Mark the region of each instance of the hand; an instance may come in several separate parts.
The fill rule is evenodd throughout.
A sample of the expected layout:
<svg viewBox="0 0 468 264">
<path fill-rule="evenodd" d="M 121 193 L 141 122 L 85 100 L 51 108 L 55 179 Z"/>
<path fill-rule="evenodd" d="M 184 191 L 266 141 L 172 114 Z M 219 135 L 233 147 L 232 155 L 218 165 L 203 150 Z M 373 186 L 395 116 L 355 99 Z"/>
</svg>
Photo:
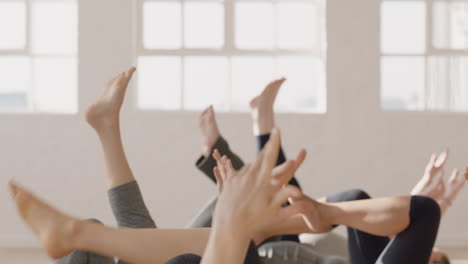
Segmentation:
<svg viewBox="0 0 468 264">
<path fill-rule="evenodd" d="M 223 183 L 224 179 L 229 178 L 234 176 L 238 173 L 233 167 L 231 160 L 226 156 L 222 156 L 216 148 L 213 152 L 213 157 L 216 161 L 218 165 L 213 168 L 214 175 L 216 180 L 218 192 L 221 193 L 223 188 Z M 306 151 L 302 149 L 297 156 L 295 160 L 288 160 L 280 165 L 274 168 L 272 174 L 272 178 L 280 181 L 284 181 L 284 178 L 287 178 L 294 174 L 302 164 L 305 159 L 306 155 Z"/>
<path fill-rule="evenodd" d="M 302 196 L 302 192 L 296 187 L 288 185 L 284 186 L 293 176 L 294 172 L 300 166 L 295 161 L 291 161 L 281 169 L 277 169 L 277 173 L 278 177 L 273 177 L 273 172 L 279 151 L 280 141 L 279 131 L 275 128 L 272 133 L 269 141 L 254 163 L 246 166 L 238 172 L 231 170 L 229 160 L 221 158 L 216 170 L 218 182 L 222 182 L 221 193 L 214 214 L 214 229 L 230 230 L 233 234 L 231 235 L 251 238 L 254 234 L 262 229 L 264 223 L 273 217 L 281 209 L 281 205 L 287 201 L 289 197 L 293 197 L 298 198 Z M 299 160 L 301 160 L 305 154 L 301 154 Z"/>
<path fill-rule="evenodd" d="M 454 169 L 450 178 L 447 185 L 447 191 L 445 196 L 444 199 L 445 200 L 449 202 L 449 205 L 454 202 L 459 192 L 464 186 L 466 182 L 465 178 L 467 174 L 467 172 L 465 172 L 465 177 L 460 174 L 458 169 Z"/>
<path fill-rule="evenodd" d="M 226 157 L 228 156 L 221 156 L 221 155 L 217 149 L 215 149 L 213 153 L 213 157 L 216 161 L 218 165 L 214 167 L 213 170 L 217 185 L 218 193 L 221 193 L 223 188 L 223 181 L 234 176 L 239 173 L 233 168 L 231 160 Z"/>
<path fill-rule="evenodd" d="M 413 189 L 411 192 L 411 195 L 421 195 L 428 196 L 436 200 L 441 200 L 445 193 L 445 186 L 443 178 L 445 173 L 443 167 L 447 161 L 448 155 L 448 149 L 446 149 L 438 155 L 432 154 L 429 162 L 426 166 L 425 171 L 423 176 Z"/>
</svg>

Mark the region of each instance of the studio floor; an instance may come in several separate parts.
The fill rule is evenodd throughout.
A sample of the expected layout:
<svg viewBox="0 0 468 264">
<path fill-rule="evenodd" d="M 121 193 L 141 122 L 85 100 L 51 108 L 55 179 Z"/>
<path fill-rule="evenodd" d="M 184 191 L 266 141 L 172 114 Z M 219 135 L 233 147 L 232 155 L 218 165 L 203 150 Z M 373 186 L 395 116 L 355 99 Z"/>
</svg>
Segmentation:
<svg viewBox="0 0 468 264">
<path fill-rule="evenodd" d="M 51 260 L 39 249 L 0 249 L 0 263 L 17 264 L 33 263 L 36 264 L 50 264 Z M 453 264 L 468 264 L 468 248 L 445 248 L 444 250 L 451 256 Z"/>
</svg>

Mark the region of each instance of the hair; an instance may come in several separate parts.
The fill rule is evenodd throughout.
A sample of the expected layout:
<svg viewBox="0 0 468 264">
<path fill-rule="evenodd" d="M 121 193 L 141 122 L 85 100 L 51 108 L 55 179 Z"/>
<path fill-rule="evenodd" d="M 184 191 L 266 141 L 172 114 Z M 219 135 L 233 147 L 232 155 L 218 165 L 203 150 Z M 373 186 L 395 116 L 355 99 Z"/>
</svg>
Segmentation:
<svg viewBox="0 0 468 264">
<path fill-rule="evenodd" d="M 442 253 L 441 259 L 441 263 L 444 264 L 450 264 L 450 261 L 448 255 L 447 255 L 444 253 Z"/>
</svg>

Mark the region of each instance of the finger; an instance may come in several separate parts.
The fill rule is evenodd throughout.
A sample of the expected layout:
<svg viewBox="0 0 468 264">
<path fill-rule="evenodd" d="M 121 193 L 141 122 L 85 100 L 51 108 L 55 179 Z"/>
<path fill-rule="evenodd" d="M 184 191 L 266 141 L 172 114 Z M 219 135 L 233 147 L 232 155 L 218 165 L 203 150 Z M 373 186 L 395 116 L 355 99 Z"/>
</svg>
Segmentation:
<svg viewBox="0 0 468 264">
<path fill-rule="evenodd" d="M 295 160 L 289 160 L 280 165 L 275 167 L 272 172 L 273 177 L 271 181 L 273 185 L 279 184 L 283 184 L 283 185 L 290 181 L 294 176 L 294 175 L 302 164 L 305 159 L 307 153 L 303 148 L 298 154 Z"/>
<path fill-rule="evenodd" d="M 228 172 L 231 176 L 235 174 L 236 171 L 235 170 L 233 167 L 232 163 L 230 159 L 227 159 L 226 165 L 227 169 Z"/>
<path fill-rule="evenodd" d="M 273 168 L 274 168 L 278 158 L 280 145 L 280 132 L 277 128 L 273 128 L 268 142 L 264 149 L 265 150 L 262 162 L 261 163 L 258 179 L 259 180 L 264 183 L 268 182 L 271 178 Z"/>
<path fill-rule="evenodd" d="M 276 186 L 277 185 L 281 186 L 288 183 L 294 175 L 295 172 L 297 167 L 295 161 L 289 160 L 274 168 L 272 172 L 272 176 L 271 181 L 272 185 Z"/>
<path fill-rule="evenodd" d="M 19 191 L 19 188 L 17 184 L 12 180 L 10 180 L 8 186 L 9 184 L 9 187 L 12 197 L 15 198 Z"/>
<path fill-rule="evenodd" d="M 271 205 L 274 207 L 279 207 L 286 202 L 287 202 L 290 197 L 294 199 L 295 198 L 299 199 L 303 195 L 301 190 L 297 187 L 292 185 L 288 185 L 283 188 L 277 192 L 273 198 Z"/>
<path fill-rule="evenodd" d="M 218 172 L 219 170 L 220 175 L 223 180 L 223 181 L 227 179 L 226 170 L 225 166 L 224 165 L 223 160 L 221 157 L 217 162 Z"/>
<path fill-rule="evenodd" d="M 429 161 L 427 165 L 426 166 L 426 171 L 430 171 L 434 166 L 435 160 L 436 162 L 437 155 L 433 153 L 431 156 Z"/>
<path fill-rule="evenodd" d="M 443 182 L 443 179 L 445 175 L 445 170 L 441 169 L 443 170 L 439 170 L 435 176 L 434 179 L 434 184 L 439 184 L 442 180 Z"/>
<path fill-rule="evenodd" d="M 217 186 L 219 193 L 221 193 L 223 185 L 223 181 L 218 169 L 218 167 L 214 167 L 213 170 L 217 185 Z"/>
<path fill-rule="evenodd" d="M 128 69 L 125 75 L 125 78 L 127 83 L 131 80 L 133 76 L 136 71 L 136 67 L 132 66 L 132 67 Z"/>
<path fill-rule="evenodd" d="M 295 160 L 296 164 L 296 170 L 300 167 L 301 167 L 307 155 L 307 151 L 305 149 L 301 149 L 298 154 Z"/>
<path fill-rule="evenodd" d="M 221 160 L 221 156 L 218 150 L 219 149 L 215 149 L 213 152 L 213 156 L 212 154 L 213 158 L 217 161 L 220 161 Z"/>
<path fill-rule="evenodd" d="M 446 147 L 438 156 L 434 163 L 434 165 L 436 168 L 440 168 L 443 167 L 446 162 L 448 158 L 448 150 Z"/>
<path fill-rule="evenodd" d="M 453 170 L 451 175 L 449 179 L 450 184 L 451 183 L 456 181 L 459 174 L 459 170 L 457 168 Z"/>
</svg>

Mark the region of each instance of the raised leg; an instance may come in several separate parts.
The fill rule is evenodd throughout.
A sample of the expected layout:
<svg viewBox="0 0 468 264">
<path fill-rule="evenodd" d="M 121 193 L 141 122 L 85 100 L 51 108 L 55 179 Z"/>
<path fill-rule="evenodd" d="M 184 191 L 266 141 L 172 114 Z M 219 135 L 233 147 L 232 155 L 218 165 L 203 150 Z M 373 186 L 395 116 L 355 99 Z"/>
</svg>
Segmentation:
<svg viewBox="0 0 468 264">
<path fill-rule="evenodd" d="M 348 250 L 349 256 L 353 263 L 374 263 L 391 240 L 386 236 L 376 236 L 353 228 L 347 227 L 348 239 Z M 328 196 L 326 200 L 331 203 L 368 199 L 372 198 L 364 191 L 359 189 L 353 189 L 347 191 L 341 192 Z"/>
<path fill-rule="evenodd" d="M 239 170 L 245 165 L 242 159 L 231 150 L 229 145 L 225 139 L 220 134 L 216 119 L 214 110 L 212 106 L 210 106 L 202 112 L 199 118 L 199 126 L 202 139 L 202 153 L 201 157 L 197 159 L 196 164 L 197 168 L 210 178 L 214 182 L 216 182 L 213 172 L 213 168 L 216 166 L 216 162 L 213 157 L 213 151 L 216 149 L 223 155 L 227 156 L 231 161 L 234 169 Z"/>
<path fill-rule="evenodd" d="M 82 251 L 74 251 L 68 255 L 54 262 L 56 264 L 115 264 L 115 261 L 113 257 L 104 256 L 90 252 Z M 101 223 L 101 222 L 95 219 L 90 219 L 86 221 L 88 221 L 97 223 Z"/>
<path fill-rule="evenodd" d="M 283 78 L 271 82 L 266 86 L 262 92 L 250 101 L 251 112 L 253 123 L 253 130 L 257 143 L 257 151 L 260 153 L 270 138 L 270 132 L 275 126 L 274 104 L 281 85 L 287 80 Z M 267 240 L 268 241 L 282 240 L 299 242 L 299 239 L 297 235 L 283 235 L 279 237 L 273 237 Z M 276 165 L 282 164 L 286 161 L 286 157 L 281 146 L 280 148 Z M 300 188 L 299 182 L 293 177 L 288 184 L 290 184 Z"/>
<path fill-rule="evenodd" d="M 31 193 L 11 183 L 10 187 L 20 215 L 40 240 L 46 252 L 50 257 L 55 259 L 63 257 L 74 251 L 93 251 L 104 256 L 115 256 L 131 263 L 164 263 L 178 255 L 188 253 L 202 255 L 211 229 L 119 229 L 107 227 L 100 224 L 80 220 L 64 214 L 50 206 L 36 197 Z"/>
<path fill-rule="evenodd" d="M 386 263 L 417 264 L 428 264 L 437 235 L 440 221 L 441 213 L 440 208 L 436 201 L 426 196 L 414 196 L 411 198 L 410 213 L 411 222 L 408 228 L 396 235 L 390 242 L 384 250 L 381 255 L 375 263 L 381 264 Z"/>
</svg>

